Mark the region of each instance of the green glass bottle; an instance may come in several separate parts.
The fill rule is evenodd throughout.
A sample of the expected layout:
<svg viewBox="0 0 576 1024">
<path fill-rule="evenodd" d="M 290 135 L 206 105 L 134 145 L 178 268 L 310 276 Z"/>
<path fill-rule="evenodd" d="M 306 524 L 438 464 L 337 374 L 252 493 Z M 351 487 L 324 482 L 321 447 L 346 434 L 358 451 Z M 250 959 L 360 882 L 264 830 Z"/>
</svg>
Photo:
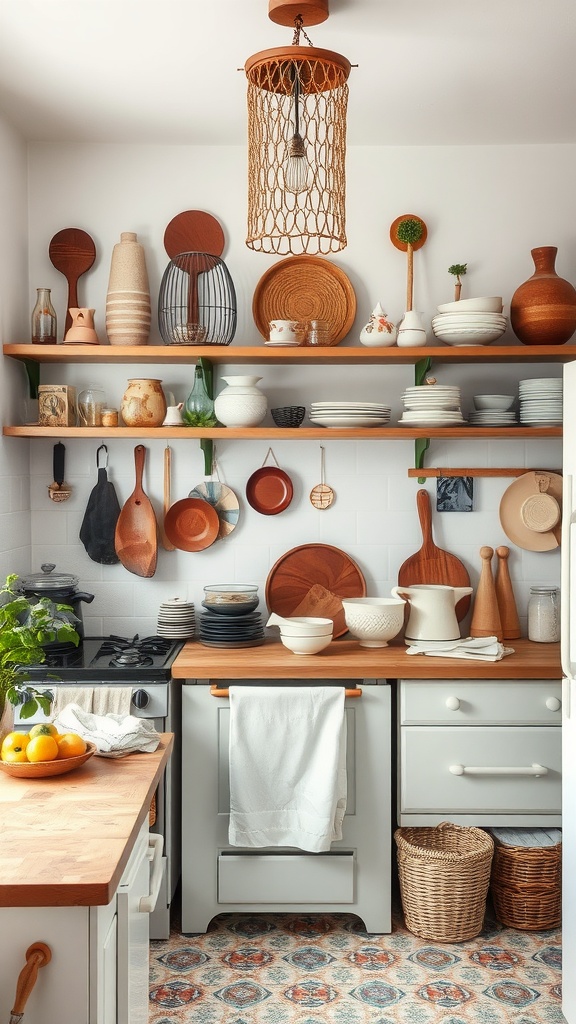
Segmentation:
<svg viewBox="0 0 576 1024">
<path fill-rule="evenodd" d="M 214 402 L 208 395 L 205 384 L 203 368 L 198 364 L 195 369 L 194 385 L 185 403 L 182 413 L 183 420 L 188 426 L 203 427 L 212 427 L 217 425 L 217 420 L 214 413 Z"/>
</svg>

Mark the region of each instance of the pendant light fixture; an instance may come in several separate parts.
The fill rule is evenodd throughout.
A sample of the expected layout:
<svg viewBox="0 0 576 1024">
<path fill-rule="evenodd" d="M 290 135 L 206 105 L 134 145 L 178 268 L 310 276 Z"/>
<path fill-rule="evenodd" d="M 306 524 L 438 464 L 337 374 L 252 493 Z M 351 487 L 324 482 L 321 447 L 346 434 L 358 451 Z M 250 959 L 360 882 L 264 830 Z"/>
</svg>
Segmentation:
<svg viewBox="0 0 576 1024">
<path fill-rule="evenodd" d="M 292 45 L 261 51 L 248 58 L 244 68 L 248 82 L 248 221 L 247 246 L 259 252 L 282 254 L 311 254 L 336 252 L 346 247 L 345 218 L 345 177 L 346 119 L 350 62 L 339 53 L 314 47 L 303 27 L 318 24 L 328 18 L 328 0 L 304 0 L 294 3 L 283 0 L 269 0 L 269 17 L 274 22 L 294 28 Z M 302 34 L 308 45 L 299 45 Z"/>
</svg>

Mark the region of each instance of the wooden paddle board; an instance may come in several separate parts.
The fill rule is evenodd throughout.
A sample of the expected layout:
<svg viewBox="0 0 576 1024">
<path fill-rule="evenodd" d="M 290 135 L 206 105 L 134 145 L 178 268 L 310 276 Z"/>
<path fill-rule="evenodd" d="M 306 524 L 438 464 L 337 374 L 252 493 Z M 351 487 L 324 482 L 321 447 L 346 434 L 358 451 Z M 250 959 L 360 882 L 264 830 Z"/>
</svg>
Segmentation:
<svg viewBox="0 0 576 1024">
<path fill-rule="evenodd" d="M 120 561 L 129 572 L 142 577 L 152 577 L 156 570 L 158 542 L 157 537 L 157 522 L 153 507 L 142 486 L 142 481 L 146 452 L 144 445 L 137 445 L 134 450 L 135 460 L 136 481 L 134 490 L 122 508 L 116 525 L 115 536 L 115 549 Z"/>
</svg>

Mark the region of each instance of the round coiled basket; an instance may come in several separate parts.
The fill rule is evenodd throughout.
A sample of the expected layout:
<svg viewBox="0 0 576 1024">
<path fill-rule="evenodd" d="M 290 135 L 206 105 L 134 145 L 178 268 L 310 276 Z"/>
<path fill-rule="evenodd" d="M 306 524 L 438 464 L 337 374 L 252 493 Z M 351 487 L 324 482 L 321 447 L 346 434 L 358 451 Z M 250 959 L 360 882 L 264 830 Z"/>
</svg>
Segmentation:
<svg viewBox="0 0 576 1024">
<path fill-rule="evenodd" d="M 229 345 L 233 339 L 236 330 L 237 320 L 236 296 L 233 281 L 226 265 L 219 257 L 207 253 L 187 252 L 175 256 L 166 267 L 160 286 L 158 304 L 158 323 L 161 336 L 166 345 Z"/>
<path fill-rule="evenodd" d="M 481 931 L 484 919 L 494 845 L 492 837 L 481 829 L 471 826 L 459 826 L 449 822 L 444 822 L 434 827 L 410 827 L 397 829 L 394 834 L 397 847 L 397 858 L 402 904 L 406 926 L 412 933 L 420 937 L 442 942 L 459 942 L 475 937 Z"/>
</svg>

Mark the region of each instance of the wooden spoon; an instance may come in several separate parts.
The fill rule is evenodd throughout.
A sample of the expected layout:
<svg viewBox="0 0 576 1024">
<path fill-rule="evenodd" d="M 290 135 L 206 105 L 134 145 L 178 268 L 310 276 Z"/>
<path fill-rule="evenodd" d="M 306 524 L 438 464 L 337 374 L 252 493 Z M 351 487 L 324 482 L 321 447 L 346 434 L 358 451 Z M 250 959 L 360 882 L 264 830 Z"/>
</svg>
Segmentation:
<svg viewBox="0 0 576 1024">
<path fill-rule="evenodd" d="M 170 551 L 175 550 L 175 545 L 167 538 L 165 527 L 165 519 L 171 504 L 171 448 L 167 445 L 164 451 L 164 482 L 163 505 L 163 516 L 161 526 L 161 540 L 163 548 Z"/>
<path fill-rule="evenodd" d="M 65 276 L 68 284 L 68 297 L 65 321 L 64 336 L 72 325 L 72 318 L 69 312 L 70 308 L 79 307 L 77 292 L 77 284 L 79 277 L 92 267 L 96 256 L 95 243 L 89 234 L 81 229 L 75 228 L 65 228 L 54 235 L 49 245 L 49 257 L 54 267 Z"/>
<path fill-rule="evenodd" d="M 417 491 L 417 506 L 423 539 L 422 547 L 402 564 L 398 573 L 398 586 L 407 587 L 417 584 L 447 585 L 457 587 L 471 586 L 469 575 L 464 565 L 457 557 L 435 545 L 432 536 L 432 520 L 429 493 L 423 488 Z M 463 619 L 470 607 L 470 596 L 465 596 L 456 605 L 456 614 L 459 622 Z"/>
<path fill-rule="evenodd" d="M 223 251 L 225 242 L 223 229 L 215 217 L 203 211 L 190 210 L 176 215 L 165 228 L 164 245 L 168 256 L 178 265 L 177 256 L 183 253 L 197 253 L 194 260 L 183 261 L 181 269 L 186 270 L 190 275 L 188 301 L 188 324 L 199 324 L 198 286 L 198 278 L 200 274 L 213 268 L 213 260 L 202 258 L 204 254 L 220 257 Z"/>
<path fill-rule="evenodd" d="M 155 573 L 157 561 L 157 522 L 153 507 L 142 487 L 142 480 L 146 451 L 144 445 L 137 445 L 134 450 L 135 459 L 136 481 L 134 490 L 124 505 L 117 520 L 115 532 L 115 549 L 119 559 L 127 570 L 138 576 L 151 577 Z"/>
</svg>

